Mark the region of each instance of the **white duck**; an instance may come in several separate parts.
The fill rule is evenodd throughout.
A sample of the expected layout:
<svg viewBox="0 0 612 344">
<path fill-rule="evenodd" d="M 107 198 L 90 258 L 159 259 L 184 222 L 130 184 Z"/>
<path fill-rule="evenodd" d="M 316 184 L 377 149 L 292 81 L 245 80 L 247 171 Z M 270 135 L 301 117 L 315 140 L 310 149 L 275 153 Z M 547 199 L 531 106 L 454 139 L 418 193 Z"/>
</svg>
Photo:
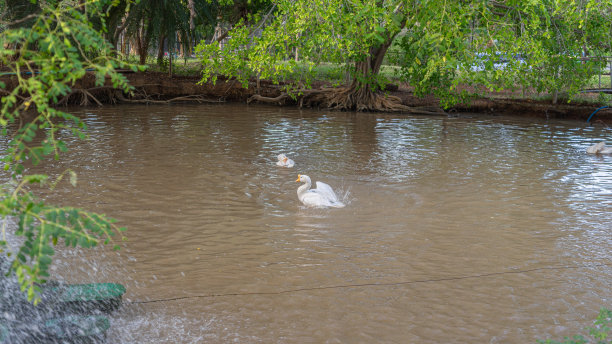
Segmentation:
<svg viewBox="0 0 612 344">
<path fill-rule="evenodd" d="M 278 162 L 276 164 L 279 166 L 291 168 L 292 167 L 295 165 L 294 161 L 290 159 L 284 154 L 280 154 L 276 157 L 278 158 Z"/>
<path fill-rule="evenodd" d="M 605 146 L 605 142 L 600 142 L 588 148 L 587 149 L 587 153 L 592 154 L 612 154 L 612 147 L 607 147 Z"/>
<path fill-rule="evenodd" d="M 332 188 L 327 184 L 317 181 L 316 183 L 317 189 L 310 189 L 312 184 L 310 177 L 306 175 L 298 175 L 296 182 L 301 182 L 306 183 L 297 189 L 298 198 L 305 206 L 322 207 L 333 207 L 340 208 L 345 206 L 343 203 L 339 201 Z"/>
</svg>

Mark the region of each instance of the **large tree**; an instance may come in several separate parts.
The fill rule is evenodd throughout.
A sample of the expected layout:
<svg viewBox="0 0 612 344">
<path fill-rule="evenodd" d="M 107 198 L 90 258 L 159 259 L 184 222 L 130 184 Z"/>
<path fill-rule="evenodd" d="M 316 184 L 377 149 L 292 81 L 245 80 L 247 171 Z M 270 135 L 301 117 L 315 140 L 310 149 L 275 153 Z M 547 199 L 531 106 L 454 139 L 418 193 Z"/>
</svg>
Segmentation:
<svg viewBox="0 0 612 344">
<path fill-rule="evenodd" d="M 609 48 L 611 0 L 589 0 L 578 1 L 564 0 L 526 1 L 519 0 L 493 1 L 480 0 L 466 1 L 431 0 L 279 0 L 273 2 L 268 13 L 255 22 L 236 26 L 230 34 L 231 40 L 225 45 L 201 43 L 198 49 L 203 65 L 203 82 L 215 81 L 218 74 L 238 78 L 245 86 L 250 77 L 264 78 L 277 82 L 291 80 L 295 82 L 287 94 L 300 98 L 301 103 L 339 109 L 364 110 L 410 110 L 400 104 L 397 98 L 385 96 L 381 89 L 380 67 L 390 48 L 399 53 L 400 77 L 414 86 L 417 94 L 435 93 L 447 106 L 463 99 L 457 87 L 459 83 L 478 83 L 495 89 L 517 85 L 545 90 L 566 89 L 574 93 L 590 74 L 592 64 L 574 63 L 586 47 L 592 54 Z M 329 61 L 346 69 L 352 80 L 342 87 L 314 90 L 309 88 L 315 66 Z M 298 63 L 291 58 L 297 48 L 304 62 Z M 503 69 L 494 63 L 497 58 L 506 60 Z M 482 68 L 473 68 L 474 64 L 482 64 Z"/>
</svg>

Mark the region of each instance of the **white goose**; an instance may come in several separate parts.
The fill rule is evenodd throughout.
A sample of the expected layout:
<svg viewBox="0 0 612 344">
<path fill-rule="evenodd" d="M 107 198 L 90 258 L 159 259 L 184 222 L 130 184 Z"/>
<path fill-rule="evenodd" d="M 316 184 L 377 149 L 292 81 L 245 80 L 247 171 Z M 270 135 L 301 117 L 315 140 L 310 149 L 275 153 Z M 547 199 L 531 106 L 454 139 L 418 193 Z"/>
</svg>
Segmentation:
<svg viewBox="0 0 612 344">
<path fill-rule="evenodd" d="M 306 206 L 319 207 L 333 207 L 340 208 L 346 206 L 341 202 L 339 201 L 332 188 L 327 184 L 317 181 L 316 183 L 317 189 L 310 189 L 312 185 L 310 177 L 306 175 L 298 175 L 296 182 L 302 182 L 306 184 L 300 186 L 297 190 L 298 199 Z"/>
<path fill-rule="evenodd" d="M 612 154 L 612 147 L 606 147 L 605 142 L 600 142 L 596 144 L 587 148 L 587 153 L 592 154 Z"/>
<path fill-rule="evenodd" d="M 276 164 L 279 166 L 291 168 L 292 167 L 295 165 L 294 161 L 290 159 L 284 154 L 280 154 L 276 157 L 278 158 L 278 162 Z"/>
</svg>

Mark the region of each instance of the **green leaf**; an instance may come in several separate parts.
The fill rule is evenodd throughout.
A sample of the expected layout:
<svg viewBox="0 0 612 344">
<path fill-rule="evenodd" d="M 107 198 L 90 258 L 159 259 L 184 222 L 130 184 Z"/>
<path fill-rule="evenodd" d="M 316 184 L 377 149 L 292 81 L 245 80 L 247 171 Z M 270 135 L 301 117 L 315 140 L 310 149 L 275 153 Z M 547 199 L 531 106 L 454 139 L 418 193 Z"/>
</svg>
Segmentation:
<svg viewBox="0 0 612 344">
<path fill-rule="evenodd" d="M 42 247 L 41 253 L 48 256 L 53 256 L 55 252 L 53 248 L 54 247 L 48 246 L 50 245 L 46 245 Z"/>
<path fill-rule="evenodd" d="M 49 266 L 51 264 L 52 260 L 50 256 L 46 255 L 41 255 L 39 258 L 39 263 L 43 266 Z"/>
</svg>

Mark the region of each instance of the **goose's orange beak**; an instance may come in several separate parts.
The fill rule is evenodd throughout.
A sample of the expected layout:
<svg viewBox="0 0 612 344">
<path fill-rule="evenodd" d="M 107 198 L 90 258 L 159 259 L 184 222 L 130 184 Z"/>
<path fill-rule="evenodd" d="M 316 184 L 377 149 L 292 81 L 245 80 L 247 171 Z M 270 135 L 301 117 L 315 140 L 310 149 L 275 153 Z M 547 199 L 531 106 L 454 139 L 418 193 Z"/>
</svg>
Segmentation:
<svg viewBox="0 0 612 344">
<path fill-rule="evenodd" d="M 297 177 L 296 182 L 299 182 L 300 180 L 301 175 L 298 174 L 298 179 Z"/>
<path fill-rule="evenodd" d="M 286 156 L 283 160 L 284 163 L 286 163 L 288 159 Z"/>
</svg>

